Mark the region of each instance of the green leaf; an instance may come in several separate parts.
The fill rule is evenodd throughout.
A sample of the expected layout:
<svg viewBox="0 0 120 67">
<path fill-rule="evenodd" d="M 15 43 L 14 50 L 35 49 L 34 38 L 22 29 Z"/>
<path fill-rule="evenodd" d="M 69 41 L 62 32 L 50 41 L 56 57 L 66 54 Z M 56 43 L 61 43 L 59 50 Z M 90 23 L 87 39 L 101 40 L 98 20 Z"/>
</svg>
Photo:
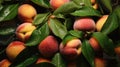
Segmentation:
<svg viewBox="0 0 120 67">
<path fill-rule="evenodd" d="M 42 63 L 32 65 L 31 67 L 57 67 L 52 64 L 53 63 L 46 62 L 40 62 Z"/>
<path fill-rule="evenodd" d="M 74 0 L 72 1 L 79 5 L 84 6 L 92 6 L 91 1 L 89 0 Z"/>
<path fill-rule="evenodd" d="M 84 17 L 89 16 L 101 16 L 100 12 L 97 10 L 91 7 L 87 6 L 88 7 L 85 6 L 83 7 L 82 8 L 71 13 L 71 15 L 76 16 L 80 16 Z"/>
<path fill-rule="evenodd" d="M 26 59 L 26 60 L 15 66 L 16 67 L 26 67 L 34 63 L 35 63 L 38 58 L 38 56 L 34 55 L 32 56 L 31 57 Z"/>
<path fill-rule="evenodd" d="M 82 7 L 75 4 L 75 3 L 71 1 L 72 2 L 69 2 L 63 5 L 57 9 L 52 13 L 55 15 L 62 14 L 66 15 L 64 14 L 68 14 L 76 10 L 77 9 L 81 8 Z"/>
<path fill-rule="evenodd" d="M 119 23 L 118 18 L 115 12 L 112 13 L 112 15 L 111 13 L 103 26 L 101 30 L 102 33 L 107 34 L 108 34 L 112 32 L 118 28 L 119 27 Z"/>
<path fill-rule="evenodd" d="M 95 32 L 91 35 L 96 38 L 96 39 L 99 43 L 104 52 L 110 56 L 114 56 L 115 55 L 114 48 L 114 44 L 112 40 L 106 35 L 100 32 Z"/>
<path fill-rule="evenodd" d="M 82 39 L 84 35 L 84 32 L 75 30 L 71 30 L 70 32 L 69 30 L 69 34 L 78 38 L 81 38 Z"/>
<path fill-rule="evenodd" d="M 82 52 L 84 56 L 88 62 L 91 66 L 91 67 L 95 67 L 94 62 L 94 51 L 92 47 L 90 45 L 88 40 L 84 40 L 82 44 Z"/>
<path fill-rule="evenodd" d="M 114 11 L 120 20 L 120 11 L 119 13 L 120 9 L 120 5 L 118 5 L 114 10 Z"/>
<path fill-rule="evenodd" d="M 0 0 L 0 5 L 3 1 L 4 0 Z"/>
<path fill-rule="evenodd" d="M 112 12 L 112 5 L 111 0 L 97 0 L 97 4 L 98 3 L 101 8 L 102 6 L 102 9 L 109 11 L 107 12 Z"/>
<path fill-rule="evenodd" d="M 62 42 L 65 46 L 67 42 L 73 39 L 78 38 L 82 39 L 84 35 L 84 33 L 82 31 L 72 30 L 68 32 L 64 37 L 62 41 Z"/>
<path fill-rule="evenodd" d="M 69 34 L 68 34 L 66 35 L 65 36 L 62 41 L 63 45 L 66 45 L 67 42 L 73 39 L 78 38 Z"/>
<path fill-rule="evenodd" d="M 0 35 L 8 35 L 13 34 L 16 29 L 16 28 L 9 27 L 7 28 L 0 28 Z"/>
<path fill-rule="evenodd" d="M 34 25 L 38 25 L 44 22 L 48 19 L 49 15 L 49 13 L 44 13 L 42 14 L 37 14 L 37 16 L 35 16 L 33 23 Z"/>
<path fill-rule="evenodd" d="M 50 28 L 55 35 L 62 39 L 63 39 L 63 37 L 67 34 L 67 30 L 65 26 L 58 20 L 56 19 L 50 19 Z"/>
<path fill-rule="evenodd" d="M 66 62 L 65 64 L 64 60 L 60 54 L 61 53 L 56 53 L 54 57 L 52 59 L 52 64 L 53 64 L 57 67 L 66 67 Z"/>
<path fill-rule="evenodd" d="M 39 27 L 33 31 L 33 32 L 31 36 L 27 41 L 25 44 L 27 46 L 34 46 L 39 44 L 43 39 L 49 35 L 50 31 L 47 23 L 46 22 L 43 26 Z"/>
<path fill-rule="evenodd" d="M 46 8 L 50 8 L 50 4 L 48 0 L 31 0 L 32 2 L 38 5 Z"/>
<path fill-rule="evenodd" d="M 13 4 L 9 5 L 4 5 L 3 7 L 0 11 L 0 22 L 3 21 L 11 20 L 12 19 L 16 17 L 17 13 L 17 11 L 19 4 Z"/>
</svg>

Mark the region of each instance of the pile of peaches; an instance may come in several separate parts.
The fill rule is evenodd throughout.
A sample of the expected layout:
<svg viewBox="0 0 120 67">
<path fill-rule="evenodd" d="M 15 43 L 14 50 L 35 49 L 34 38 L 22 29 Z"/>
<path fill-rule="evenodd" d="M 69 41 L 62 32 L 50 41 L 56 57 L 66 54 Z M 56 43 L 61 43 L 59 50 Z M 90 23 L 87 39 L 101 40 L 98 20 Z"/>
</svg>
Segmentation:
<svg viewBox="0 0 120 67">
<path fill-rule="evenodd" d="M 0 5 L 3 5 L 0 9 L 1 14 L 0 19 L 0 51 L 0 67 L 120 67 L 120 14 L 120 6 L 118 0 L 114 1 L 110 0 L 31 0 L 11 1 L 13 0 L 7 1 L 8 0 L 4 1 L 1 1 Z M 4 7 L 6 6 L 5 2 L 10 2 L 10 6 Z M 5 25 L 9 26 L 7 27 L 9 28 L 5 28 Z M 14 28 L 11 27 L 14 26 Z M 5 42 L 7 43 L 2 43 Z"/>
</svg>

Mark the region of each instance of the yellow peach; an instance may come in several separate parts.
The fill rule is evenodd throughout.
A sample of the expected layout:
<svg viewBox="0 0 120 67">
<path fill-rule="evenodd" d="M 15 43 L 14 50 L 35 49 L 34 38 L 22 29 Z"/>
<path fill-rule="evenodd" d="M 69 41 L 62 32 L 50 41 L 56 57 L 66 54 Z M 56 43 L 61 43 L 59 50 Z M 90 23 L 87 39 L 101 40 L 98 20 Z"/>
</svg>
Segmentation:
<svg viewBox="0 0 120 67">
<path fill-rule="evenodd" d="M 26 21 L 31 22 L 36 15 L 37 15 L 37 11 L 36 10 L 32 5 L 28 4 L 23 4 L 19 6 L 18 11 L 18 16 L 22 21 Z"/>
<path fill-rule="evenodd" d="M 19 25 L 16 30 L 16 35 L 18 39 L 24 42 L 24 41 L 28 40 L 31 35 L 34 29 L 35 31 L 36 27 L 37 26 L 35 26 L 31 23 L 23 23 Z"/>
<path fill-rule="evenodd" d="M 96 27 L 97 31 L 101 31 L 102 28 L 107 19 L 109 15 L 103 15 L 96 23 Z"/>
<path fill-rule="evenodd" d="M 23 42 L 18 41 L 14 41 L 12 42 L 8 45 L 6 49 L 6 53 L 8 57 L 10 60 L 14 60 L 19 53 L 24 49 L 25 49 L 25 46 Z"/>
<path fill-rule="evenodd" d="M 0 61 L 0 67 L 9 67 L 11 63 L 8 59 L 2 59 L 4 60 Z"/>
</svg>

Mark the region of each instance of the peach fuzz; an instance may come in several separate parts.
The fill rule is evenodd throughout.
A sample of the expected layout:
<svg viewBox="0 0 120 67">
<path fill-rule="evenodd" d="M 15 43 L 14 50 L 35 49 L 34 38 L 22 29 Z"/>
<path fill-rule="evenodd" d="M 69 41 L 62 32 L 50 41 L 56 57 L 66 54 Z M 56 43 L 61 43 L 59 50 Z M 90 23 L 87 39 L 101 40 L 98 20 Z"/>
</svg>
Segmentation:
<svg viewBox="0 0 120 67">
<path fill-rule="evenodd" d="M 64 4 L 70 1 L 71 0 L 50 0 L 50 4 L 53 9 L 57 9 L 58 8 Z"/>
<path fill-rule="evenodd" d="M 58 42 L 54 36 L 50 35 L 48 36 L 38 45 L 38 49 L 41 54 L 42 55 L 47 58 L 50 57 L 52 57 L 58 50 Z"/>
<path fill-rule="evenodd" d="M 95 67 L 106 67 L 106 64 L 104 59 L 102 58 L 95 57 L 94 61 L 95 65 Z"/>
<path fill-rule="evenodd" d="M 4 59 L 0 61 L 0 67 L 9 67 L 11 63 L 8 59 Z"/>
<path fill-rule="evenodd" d="M 97 31 L 101 31 L 102 28 L 107 19 L 109 15 L 103 15 L 99 20 L 98 18 L 98 22 L 97 20 L 95 27 L 96 26 Z"/>
<path fill-rule="evenodd" d="M 81 41 L 78 39 L 73 39 L 69 41 L 68 41 L 65 46 L 63 45 L 65 44 L 61 43 L 59 49 L 60 49 L 60 53 L 67 59 L 69 60 L 73 60 L 77 58 L 77 55 L 78 57 L 81 53 Z"/>
<path fill-rule="evenodd" d="M 6 54 L 10 60 L 14 60 L 16 57 L 21 51 L 25 49 L 25 46 L 23 42 L 18 41 L 14 41 L 12 42 L 7 46 L 6 50 Z"/>
<path fill-rule="evenodd" d="M 18 11 L 18 17 L 23 21 L 27 21 L 31 22 L 36 15 L 37 15 L 37 11 L 36 10 L 32 5 L 28 4 L 23 4 L 19 6 Z"/>
<path fill-rule="evenodd" d="M 76 19 L 74 23 L 73 28 L 74 30 L 87 31 L 94 31 L 95 29 L 95 21 L 91 18 L 78 18 L 80 19 Z"/>
<path fill-rule="evenodd" d="M 36 61 L 36 64 L 44 62 L 49 62 L 50 63 L 51 62 L 50 59 L 45 58 L 41 57 L 37 59 L 39 60 Z"/>
<path fill-rule="evenodd" d="M 95 51 L 100 51 L 101 49 L 101 48 L 97 40 L 93 37 L 92 36 L 89 40 L 89 42 L 91 46 L 94 50 Z"/>
<path fill-rule="evenodd" d="M 36 28 L 36 26 L 35 26 L 31 23 L 23 23 L 21 24 L 17 27 L 16 32 L 15 32 L 18 39 L 24 42 L 24 41 L 28 40 L 32 33 Z"/>
</svg>

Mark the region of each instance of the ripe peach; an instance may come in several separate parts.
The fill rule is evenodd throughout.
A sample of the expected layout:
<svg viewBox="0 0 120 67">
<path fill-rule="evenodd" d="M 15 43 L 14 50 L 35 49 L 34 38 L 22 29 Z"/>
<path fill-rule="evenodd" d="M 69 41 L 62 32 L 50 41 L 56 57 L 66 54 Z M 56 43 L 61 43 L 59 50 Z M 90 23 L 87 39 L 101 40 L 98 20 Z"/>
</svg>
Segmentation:
<svg viewBox="0 0 120 67">
<path fill-rule="evenodd" d="M 51 62 L 50 59 L 40 57 L 40 59 L 39 57 L 37 61 L 36 64 L 44 62 Z"/>
<path fill-rule="evenodd" d="M 96 0 L 91 0 L 91 3 L 94 4 L 96 3 Z"/>
<path fill-rule="evenodd" d="M 35 31 L 36 27 L 37 26 L 35 26 L 31 23 L 23 23 L 19 25 L 16 30 L 16 36 L 17 36 L 19 40 L 24 41 L 28 40 L 31 35 L 34 29 Z"/>
<path fill-rule="evenodd" d="M 37 11 L 36 10 L 32 5 L 28 4 L 21 4 L 23 5 L 19 6 L 18 11 L 18 17 L 23 21 L 27 21 L 31 22 L 36 15 L 37 15 Z"/>
<path fill-rule="evenodd" d="M 102 28 L 107 19 L 109 15 L 103 15 L 96 23 L 96 27 L 97 31 L 101 31 Z"/>
<path fill-rule="evenodd" d="M 58 50 L 58 42 L 54 36 L 50 35 L 46 37 L 38 46 L 38 48 L 41 54 L 45 57 L 50 57 L 54 55 Z"/>
<path fill-rule="evenodd" d="M 93 37 L 92 36 L 89 40 L 89 42 L 91 46 L 94 50 L 95 51 L 100 51 L 101 49 L 101 48 L 97 40 Z"/>
<path fill-rule="evenodd" d="M 77 56 L 79 56 L 81 52 L 81 40 L 77 39 L 73 39 L 69 41 L 68 41 L 64 47 L 64 44 L 62 43 L 61 42 L 60 47 L 59 50 L 60 48 L 60 52 L 66 59 L 70 60 L 73 60 L 77 58 Z"/>
<path fill-rule="evenodd" d="M 73 26 L 74 30 L 89 31 L 94 31 L 95 29 L 95 23 L 93 19 L 91 18 L 81 18 L 76 20 L 75 21 Z"/>
<path fill-rule="evenodd" d="M 120 57 L 120 46 L 118 46 L 114 48 L 116 54 Z"/>
<path fill-rule="evenodd" d="M 64 4 L 70 1 L 71 0 L 50 0 L 50 4 L 53 9 L 57 9 L 58 8 Z"/>
<path fill-rule="evenodd" d="M 4 60 L 0 61 L 0 67 L 9 67 L 11 63 L 8 59 L 2 59 Z"/>
<path fill-rule="evenodd" d="M 92 5 L 94 9 L 98 9 L 98 4 L 96 3 Z"/>
<path fill-rule="evenodd" d="M 106 64 L 104 59 L 102 58 L 97 58 L 97 57 L 94 59 L 95 67 L 106 67 Z"/>
<path fill-rule="evenodd" d="M 24 49 L 25 49 L 25 46 L 23 42 L 18 41 L 14 41 L 12 42 L 8 45 L 6 49 L 6 53 L 8 57 L 10 60 L 14 60 L 19 53 Z"/>
</svg>

